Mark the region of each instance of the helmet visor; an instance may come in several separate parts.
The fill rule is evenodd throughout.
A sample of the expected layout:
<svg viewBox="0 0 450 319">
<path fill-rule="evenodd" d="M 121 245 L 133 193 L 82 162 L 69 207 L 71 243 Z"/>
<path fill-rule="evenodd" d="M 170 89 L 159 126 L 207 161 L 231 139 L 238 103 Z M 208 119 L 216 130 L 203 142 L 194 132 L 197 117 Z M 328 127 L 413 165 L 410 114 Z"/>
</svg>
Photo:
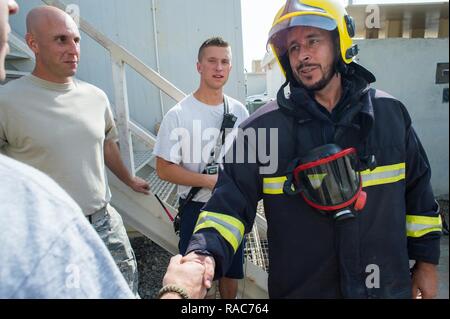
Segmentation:
<svg viewBox="0 0 450 319">
<path fill-rule="evenodd" d="M 269 44 L 272 44 L 277 50 L 279 54 L 283 54 L 286 50 L 286 39 L 287 31 L 291 28 L 299 26 L 307 26 L 322 29 L 327 31 L 331 31 L 337 28 L 336 22 L 331 18 L 320 15 L 313 14 L 309 13 L 299 13 L 301 14 L 292 17 L 288 19 L 282 21 L 273 26 L 269 33 Z"/>
<path fill-rule="evenodd" d="M 300 26 L 305 26 L 314 27 L 330 31 L 334 30 L 337 26 L 336 23 L 333 19 L 323 16 L 309 13 L 298 15 L 282 21 L 272 27 L 269 33 L 269 41 L 277 33 L 281 31 L 286 30 L 293 27 Z"/>
<path fill-rule="evenodd" d="M 353 149 L 347 149 L 336 154 L 321 159 L 314 162 L 305 164 L 298 167 L 295 171 L 295 177 L 305 199 L 313 206 L 319 209 L 326 210 L 334 210 L 339 209 L 351 204 L 360 190 L 361 189 L 360 174 L 357 170 L 357 162 L 356 151 Z"/>
</svg>

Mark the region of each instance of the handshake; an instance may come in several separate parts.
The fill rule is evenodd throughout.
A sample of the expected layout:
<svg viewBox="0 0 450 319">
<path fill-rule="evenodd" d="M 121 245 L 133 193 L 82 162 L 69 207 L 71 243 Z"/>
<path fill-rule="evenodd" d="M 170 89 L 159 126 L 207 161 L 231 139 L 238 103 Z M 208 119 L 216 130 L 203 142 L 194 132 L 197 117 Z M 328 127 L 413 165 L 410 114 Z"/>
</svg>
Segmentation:
<svg viewBox="0 0 450 319">
<path fill-rule="evenodd" d="M 203 299 L 207 293 L 207 289 L 211 288 L 214 276 L 215 262 L 213 257 L 211 256 L 200 255 L 194 252 L 192 252 L 185 256 L 177 255 L 171 258 L 167 271 L 163 279 L 163 288 L 161 289 L 158 297 L 161 299 Z"/>
</svg>

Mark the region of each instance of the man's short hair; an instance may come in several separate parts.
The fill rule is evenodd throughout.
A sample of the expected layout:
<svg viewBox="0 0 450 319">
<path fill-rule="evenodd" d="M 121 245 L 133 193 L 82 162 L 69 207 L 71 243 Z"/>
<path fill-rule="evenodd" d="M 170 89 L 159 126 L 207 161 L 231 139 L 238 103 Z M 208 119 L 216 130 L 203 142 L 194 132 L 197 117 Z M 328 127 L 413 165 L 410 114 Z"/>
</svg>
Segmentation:
<svg viewBox="0 0 450 319">
<path fill-rule="evenodd" d="M 203 43 L 199 49 L 198 54 L 198 61 L 200 61 L 202 57 L 204 49 L 208 47 L 214 46 L 219 47 L 226 47 L 224 48 L 230 47 L 229 43 L 224 40 L 223 38 L 219 37 L 212 37 L 203 42 Z"/>
</svg>

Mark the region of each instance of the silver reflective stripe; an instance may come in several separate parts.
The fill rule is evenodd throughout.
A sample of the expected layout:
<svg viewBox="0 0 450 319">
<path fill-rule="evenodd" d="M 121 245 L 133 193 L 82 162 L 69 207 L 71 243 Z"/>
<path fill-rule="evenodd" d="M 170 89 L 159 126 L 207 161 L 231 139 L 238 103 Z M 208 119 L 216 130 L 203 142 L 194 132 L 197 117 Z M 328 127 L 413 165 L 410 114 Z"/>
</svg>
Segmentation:
<svg viewBox="0 0 450 319">
<path fill-rule="evenodd" d="M 405 179 L 406 167 L 405 163 L 396 164 L 385 166 L 381 166 L 372 171 L 368 170 L 361 172 L 361 176 L 363 187 L 375 186 L 385 184 L 394 183 Z"/>
<path fill-rule="evenodd" d="M 405 174 L 406 170 L 404 169 L 399 169 L 395 171 L 393 171 L 383 172 L 365 175 L 362 175 L 363 182 L 379 179 L 385 179 L 400 176 L 403 174 Z"/>
<path fill-rule="evenodd" d="M 413 232 L 422 231 L 428 229 L 437 228 L 435 227 L 440 227 L 440 224 L 433 225 L 419 224 L 411 223 L 407 223 L 407 230 Z"/>
<path fill-rule="evenodd" d="M 274 190 L 283 189 L 284 183 L 264 183 L 264 189 L 272 189 Z"/>
<path fill-rule="evenodd" d="M 406 215 L 406 220 L 407 236 L 416 238 L 421 237 L 431 232 L 442 232 L 442 220 L 440 216 L 436 216 L 430 217 L 428 216 Z"/>
<path fill-rule="evenodd" d="M 208 215 L 207 215 L 198 220 L 197 225 L 195 226 L 199 226 L 202 224 L 207 221 L 211 221 L 220 225 L 224 227 L 230 231 L 236 239 L 239 244 L 242 241 L 243 237 L 238 229 L 234 226 L 222 220 L 212 216 Z"/>
<path fill-rule="evenodd" d="M 283 194 L 283 190 L 284 184 L 287 179 L 286 175 L 281 177 L 277 177 L 265 178 L 263 180 L 263 193 L 265 194 L 269 194 L 274 195 Z"/>
</svg>

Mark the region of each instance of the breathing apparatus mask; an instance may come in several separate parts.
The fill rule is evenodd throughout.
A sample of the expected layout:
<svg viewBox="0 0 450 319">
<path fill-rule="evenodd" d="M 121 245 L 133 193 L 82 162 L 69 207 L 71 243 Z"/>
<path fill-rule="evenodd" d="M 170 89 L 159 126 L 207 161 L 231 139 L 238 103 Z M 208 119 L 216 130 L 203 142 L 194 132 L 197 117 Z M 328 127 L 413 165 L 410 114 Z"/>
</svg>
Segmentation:
<svg viewBox="0 0 450 319">
<path fill-rule="evenodd" d="M 300 195 L 308 205 L 327 216 L 331 216 L 336 220 L 342 220 L 355 217 L 355 212 L 362 210 L 366 203 L 367 195 L 362 189 L 362 182 L 360 172 L 360 166 L 357 154 L 356 149 L 352 148 L 344 149 L 335 144 L 327 144 L 313 149 L 305 156 L 298 158 L 292 162 L 288 170 L 287 177 L 288 178 L 284 185 L 284 193 L 288 195 Z"/>
</svg>

